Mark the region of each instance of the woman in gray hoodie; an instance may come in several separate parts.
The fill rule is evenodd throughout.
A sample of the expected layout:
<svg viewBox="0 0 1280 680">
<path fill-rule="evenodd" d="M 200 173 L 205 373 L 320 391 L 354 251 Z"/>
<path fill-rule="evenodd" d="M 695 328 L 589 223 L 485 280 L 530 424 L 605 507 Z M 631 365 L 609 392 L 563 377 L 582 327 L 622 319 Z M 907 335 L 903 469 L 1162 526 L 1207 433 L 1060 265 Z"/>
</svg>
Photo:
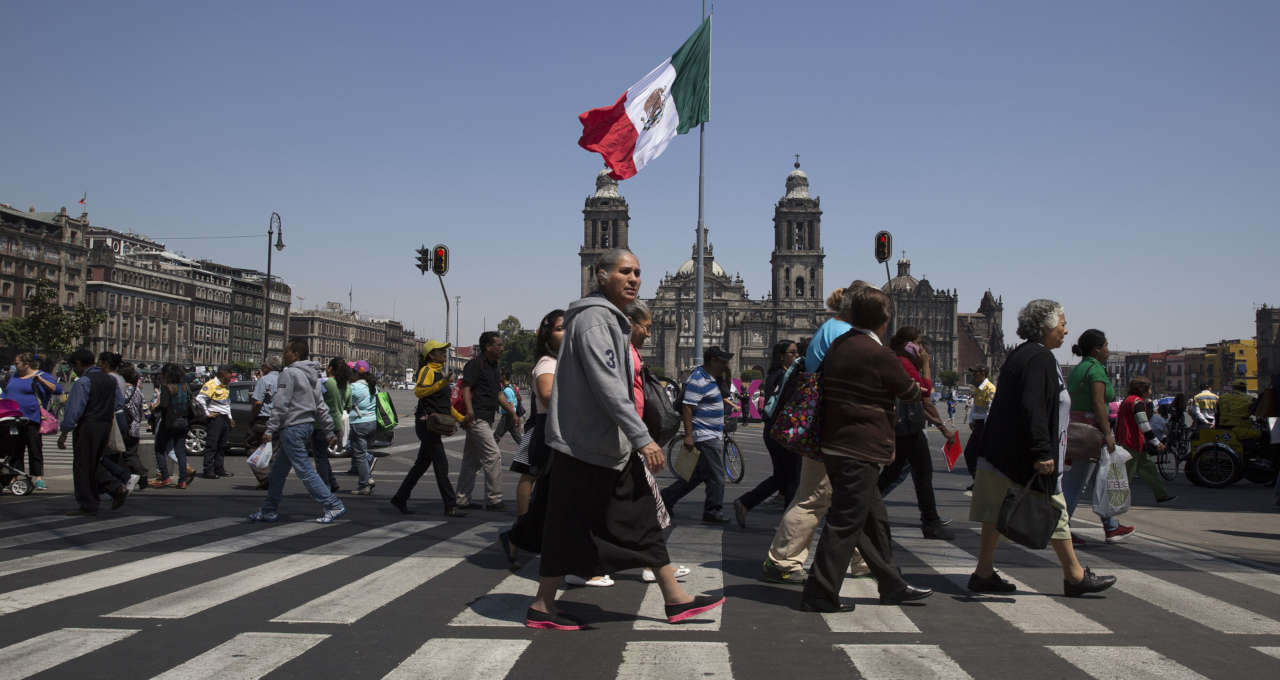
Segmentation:
<svg viewBox="0 0 1280 680">
<path fill-rule="evenodd" d="M 595 292 L 569 306 L 564 317 L 564 332 L 546 426 L 546 441 L 554 452 L 547 479 L 548 495 L 539 590 L 526 615 L 526 627 L 578 631 L 584 624 L 557 611 L 555 600 L 559 584 L 566 574 L 589 575 L 646 567 L 654 570 L 665 601 L 668 621 L 673 624 L 722 605 L 723 596 L 690 596 L 676 581 L 657 516 L 655 498 L 645 478 L 643 466 L 658 472 L 665 462 L 661 449 L 651 438 L 632 401 L 633 368 L 630 347 L 630 323 L 622 310 L 639 296 L 640 270 L 636 256 L 626 249 L 614 249 L 601 256 L 595 264 Z"/>
</svg>

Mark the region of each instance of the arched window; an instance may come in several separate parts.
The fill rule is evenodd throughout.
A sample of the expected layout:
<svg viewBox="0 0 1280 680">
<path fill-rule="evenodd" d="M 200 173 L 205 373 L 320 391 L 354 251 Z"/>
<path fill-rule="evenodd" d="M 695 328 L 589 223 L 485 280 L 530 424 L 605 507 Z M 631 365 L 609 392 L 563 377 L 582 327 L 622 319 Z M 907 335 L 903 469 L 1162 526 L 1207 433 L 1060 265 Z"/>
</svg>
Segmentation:
<svg viewBox="0 0 1280 680">
<path fill-rule="evenodd" d="M 797 277 L 795 281 L 795 289 L 797 298 L 803 298 L 805 295 L 805 279 L 802 277 Z"/>
</svg>

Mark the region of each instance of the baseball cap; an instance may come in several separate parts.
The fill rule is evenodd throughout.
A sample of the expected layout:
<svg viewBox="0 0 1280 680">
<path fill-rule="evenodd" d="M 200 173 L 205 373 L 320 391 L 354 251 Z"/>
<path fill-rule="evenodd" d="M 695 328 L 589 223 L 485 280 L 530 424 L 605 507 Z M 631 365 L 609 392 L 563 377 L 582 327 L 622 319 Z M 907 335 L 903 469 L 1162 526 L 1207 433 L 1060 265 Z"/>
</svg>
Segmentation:
<svg viewBox="0 0 1280 680">
<path fill-rule="evenodd" d="M 450 347 L 451 343 L 434 340 L 429 339 L 422 344 L 421 350 L 421 354 L 423 357 L 427 357 L 429 353 L 435 350 Z"/>
<path fill-rule="evenodd" d="M 367 361 L 363 360 L 358 360 L 352 368 L 358 373 L 366 373 L 370 371 L 370 366 Z"/>
<path fill-rule="evenodd" d="M 704 362 L 713 359 L 730 360 L 735 354 L 723 350 L 717 346 L 708 347 L 704 352 Z"/>
</svg>

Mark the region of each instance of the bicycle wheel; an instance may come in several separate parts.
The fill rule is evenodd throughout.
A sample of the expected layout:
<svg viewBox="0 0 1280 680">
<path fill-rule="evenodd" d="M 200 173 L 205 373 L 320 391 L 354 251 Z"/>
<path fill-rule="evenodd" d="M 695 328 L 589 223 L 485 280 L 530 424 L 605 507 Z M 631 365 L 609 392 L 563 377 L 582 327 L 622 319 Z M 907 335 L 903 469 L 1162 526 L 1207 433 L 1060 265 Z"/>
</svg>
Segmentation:
<svg viewBox="0 0 1280 680">
<path fill-rule="evenodd" d="M 1167 481 L 1171 481 L 1176 477 L 1178 470 L 1179 462 L 1172 447 L 1167 447 L 1165 450 L 1157 453 L 1155 458 L 1155 462 L 1161 476 Z"/>
<path fill-rule="evenodd" d="M 745 466 L 739 449 L 734 440 L 726 435 L 723 450 L 724 466 L 728 480 L 736 484 L 741 482 L 745 473 Z"/>
<path fill-rule="evenodd" d="M 675 466 L 675 459 L 683 446 L 683 434 L 678 434 L 668 443 L 664 451 L 668 469 L 672 476 L 679 478 Z"/>
</svg>

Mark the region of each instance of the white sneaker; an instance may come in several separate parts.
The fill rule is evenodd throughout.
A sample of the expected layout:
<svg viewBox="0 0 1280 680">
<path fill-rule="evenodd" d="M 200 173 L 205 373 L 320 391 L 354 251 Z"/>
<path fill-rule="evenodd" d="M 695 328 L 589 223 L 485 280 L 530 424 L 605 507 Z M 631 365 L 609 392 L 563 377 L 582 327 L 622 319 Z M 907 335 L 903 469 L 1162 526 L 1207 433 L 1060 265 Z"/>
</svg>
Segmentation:
<svg viewBox="0 0 1280 680">
<path fill-rule="evenodd" d="M 645 568 L 642 572 L 642 579 L 646 582 L 652 583 L 657 581 L 655 573 L 650 568 Z M 691 571 L 691 569 L 684 565 L 680 565 L 675 568 L 674 577 L 678 579 L 687 576 Z"/>
<path fill-rule="evenodd" d="M 605 575 L 588 579 L 575 575 L 570 574 L 564 577 L 565 583 L 576 586 L 608 587 L 614 585 L 614 582 L 609 575 Z"/>
<path fill-rule="evenodd" d="M 132 474 L 128 479 L 127 483 L 125 484 L 126 492 L 131 493 L 135 490 L 140 479 L 140 476 L 136 474 Z"/>
</svg>

